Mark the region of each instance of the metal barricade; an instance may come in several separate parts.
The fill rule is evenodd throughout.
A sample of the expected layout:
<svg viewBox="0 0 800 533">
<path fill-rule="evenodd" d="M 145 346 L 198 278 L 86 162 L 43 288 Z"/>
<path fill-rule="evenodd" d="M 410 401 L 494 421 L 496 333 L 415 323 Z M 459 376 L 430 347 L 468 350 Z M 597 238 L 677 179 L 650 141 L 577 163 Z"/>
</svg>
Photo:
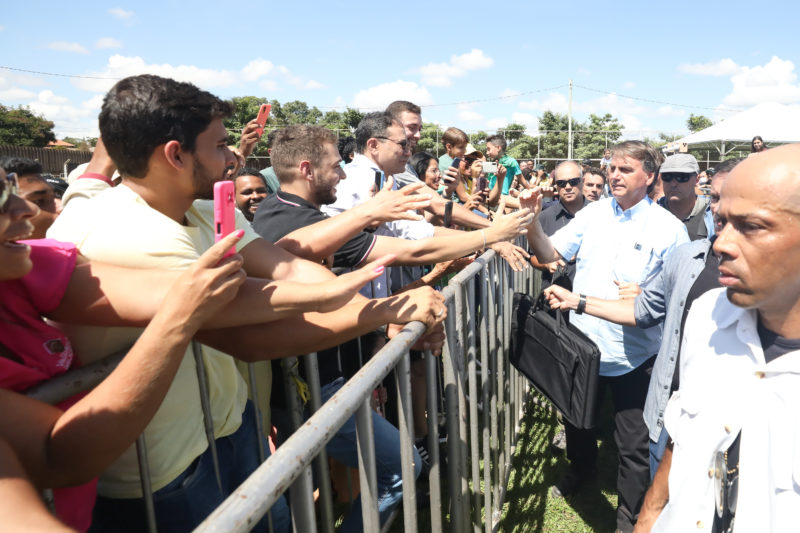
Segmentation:
<svg viewBox="0 0 800 533">
<path fill-rule="evenodd" d="M 527 382 L 508 362 L 513 292 L 531 292 L 539 286 L 539 271 L 512 272 L 509 266 L 492 251 L 488 251 L 455 276 L 443 291 L 449 312 L 445 324 L 447 340 L 440 360 L 426 352 L 425 362 L 427 395 L 427 446 L 430 456 L 429 489 L 430 523 L 418 524 L 413 455 L 414 441 L 409 349 L 425 332 L 422 323 L 409 324 L 365 364 L 332 398 L 322 404 L 316 354 L 304 356 L 312 416 L 303 422 L 303 405 L 293 404 L 296 431 L 194 531 L 198 532 L 249 531 L 285 491 L 290 490 L 292 515 L 296 531 L 315 532 L 319 524 L 325 533 L 334 531 L 331 488 L 325 445 L 351 416 L 356 416 L 359 473 L 364 531 L 380 531 L 371 399 L 373 390 L 394 370 L 396 382 L 403 486 L 402 516 L 405 532 L 415 532 L 423 525 L 431 531 L 492 532 L 499 522 L 514 449 L 528 387 Z M 116 355 L 60 377 L 30 391 L 29 395 L 52 404 L 95 385 L 112 370 L 123 354 Z M 156 532 L 144 439 L 137 441 L 149 529 Z M 320 497 L 319 518 L 315 513 L 313 463 Z M 211 416 L 207 401 L 202 402 L 207 425 Z M 440 443 L 440 436 L 446 440 L 446 469 Z M 251 366 L 248 376 L 252 386 L 255 377 Z M 440 416 L 445 418 L 444 431 L 440 426 Z M 196 351 L 198 368 L 203 362 Z M 206 377 L 199 371 L 200 384 Z M 208 438 L 213 448 L 213 431 Z"/>
</svg>

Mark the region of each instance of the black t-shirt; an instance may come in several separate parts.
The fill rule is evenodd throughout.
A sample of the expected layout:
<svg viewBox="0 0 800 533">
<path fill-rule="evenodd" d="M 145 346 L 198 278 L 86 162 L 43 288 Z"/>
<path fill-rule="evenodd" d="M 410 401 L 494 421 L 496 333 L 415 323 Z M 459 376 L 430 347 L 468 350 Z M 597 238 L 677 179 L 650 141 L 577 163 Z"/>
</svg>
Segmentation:
<svg viewBox="0 0 800 533">
<path fill-rule="evenodd" d="M 309 202 L 298 196 L 283 191 L 279 191 L 263 201 L 254 216 L 252 224 L 255 231 L 263 238 L 273 243 L 297 229 L 325 220 L 329 217 Z M 365 260 L 374 246 L 376 239 L 375 235 L 362 231 L 345 243 L 334 255 L 334 267 L 355 267 Z"/>
<path fill-rule="evenodd" d="M 543 231 L 548 236 L 552 236 L 555 232 L 568 224 L 575 216 L 567 210 L 560 200 L 556 200 L 544 207 L 539 218 Z M 558 283 L 571 290 L 576 270 L 576 262 L 573 260 L 566 260 L 566 265 L 564 272 L 570 283 Z M 548 272 L 542 272 L 542 288 L 549 286 L 552 282 L 552 275 Z M 583 206 L 588 202 L 584 197 Z"/>
<path fill-rule="evenodd" d="M 720 261 L 709 247 L 706 258 L 705 265 L 687 294 L 680 327 L 680 334 L 682 339 L 686 321 L 691 306 L 696 299 L 710 290 L 720 287 L 718 266 Z M 680 349 L 676 359 L 671 388 L 673 392 L 679 388 Z"/>
<path fill-rule="evenodd" d="M 765 362 L 769 363 L 781 356 L 791 352 L 800 350 L 800 339 L 787 339 L 768 329 L 759 320 L 757 326 L 757 330 L 764 354 Z M 729 470 L 735 467 L 738 475 L 738 466 L 742 435 L 741 431 L 727 451 L 727 466 Z M 731 513 L 729 509 L 725 508 L 722 519 L 715 514 L 712 533 L 724 533 L 728 531 L 735 513 Z M 735 506 L 735 499 L 732 500 Z"/>
<path fill-rule="evenodd" d="M 311 203 L 296 195 L 279 190 L 276 194 L 271 195 L 262 202 L 254 216 L 252 226 L 261 237 L 272 242 L 276 242 L 293 231 L 329 218 Z M 347 242 L 334 254 L 334 267 L 354 267 L 360 264 L 369 254 L 375 244 L 376 236 L 362 231 Z M 348 357 L 353 351 L 350 347 L 353 342 L 318 352 L 320 383 L 324 385 L 343 375 L 341 366 L 348 366 L 352 357 Z M 283 408 L 286 402 L 280 365 L 279 361 L 274 360 L 272 365 L 273 375 L 272 405 Z M 304 377 L 304 368 L 301 363 L 300 375 Z M 342 356 L 340 364 L 339 352 Z"/>
</svg>

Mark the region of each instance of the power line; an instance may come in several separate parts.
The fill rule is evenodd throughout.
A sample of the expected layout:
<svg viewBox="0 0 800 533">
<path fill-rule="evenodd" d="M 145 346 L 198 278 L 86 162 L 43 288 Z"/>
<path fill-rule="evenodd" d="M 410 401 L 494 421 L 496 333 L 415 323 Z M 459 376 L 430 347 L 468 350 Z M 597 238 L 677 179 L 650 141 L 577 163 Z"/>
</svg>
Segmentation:
<svg viewBox="0 0 800 533">
<path fill-rule="evenodd" d="M 579 88 L 590 91 L 603 94 L 614 95 L 623 98 L 633 100 L 672 106 L 694 109 L 699 109 L 715 111 L 743 111 L 743 108 L 731 108 L 695 106 L 691 105 L 674 103 L 625 95 L 620 94 L 616 92 L 592 88 L 576 84 L 573 84 L 573 87 Z"/>
<path fill-rule="evenodd" d="M 698 109 L 714 111 L 743 111 L 743 108 L 729 108 L 700 106 L 676 103 L 621 94 L 616 92 L 588 87 L 573 83 L 574 87 L 597 93 L 611 95 L 631 100 L 691 109 Z M 567 87 L 566 83 L 546 88 L 530 90 L 512 94 L 493 97 L 438 104 L 421 105 L 422 108 L 433 108 L 472 104 L 511 99 L 522 96 L 561 89 Z M 45 72 L 0 65 L 0 69 L 45 76 L 86 79 L 118 81 L 123 78 L 79 75 Z M 339 109 L 346 106 L 318 106 L 318 109 Z M 356 108 L 360 110 L 370 110 L 374 108 Z"/>
<path fill-rule="evenodd" d="M 1 69 L 40 75 L 49 76 L 63 77 L 70 78 L 93 79 L 100 80 L 113 80 L 117 81 L 122 78 L 101 77 L 78 75 L 65 74 L 44 72 L 17 68 L 5 66 L 0 66 Z"/>
</svg>

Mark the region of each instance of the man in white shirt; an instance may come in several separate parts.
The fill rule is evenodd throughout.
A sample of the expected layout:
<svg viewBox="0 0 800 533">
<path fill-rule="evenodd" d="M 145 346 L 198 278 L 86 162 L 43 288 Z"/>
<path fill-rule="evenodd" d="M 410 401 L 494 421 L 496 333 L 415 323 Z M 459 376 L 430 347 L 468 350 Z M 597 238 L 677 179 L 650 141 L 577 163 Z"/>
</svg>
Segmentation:
<svg viewBox="0 0 800 533">
<path fill-rule="evenodd" d="M 672 438 L 643 505 L 636 531 L 686 531 L 707 528 L 711 531 L 796 531 L 800 520 L 800 400 L 800 228 L 799 144 L 779 147 L 744 160 L 730 174 L 723 187 L 718 212 L 721 228 L 713 247 L 721 258 L 719 268 L 721 289 L 708 292 L 696 301 L 687 318 L 681 358 L 681 383 L 665 411 L 665 427 Z"/>
</svg>

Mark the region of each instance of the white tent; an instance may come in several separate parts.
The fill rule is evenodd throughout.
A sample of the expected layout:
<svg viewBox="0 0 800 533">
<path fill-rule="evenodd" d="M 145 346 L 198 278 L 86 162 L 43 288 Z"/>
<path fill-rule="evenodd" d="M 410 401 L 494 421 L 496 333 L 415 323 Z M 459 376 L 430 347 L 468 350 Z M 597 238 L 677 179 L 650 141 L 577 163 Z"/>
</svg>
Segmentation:
<svg viewBox="0 0 800 533">
<path fill-rule="evenodd" d="M 678 152 L 682 146 L 689 149 L 716 150 L 721 157 L 734 150 L 750 150 L 752 138 L 757 135 L 761 136 L 767 145 L 771 147 L 782 144 L 793 143 L 800 143 L 800 105 L 787 105 L 770 102 L 764 102 L 700 131 L 696 132 L 676 141 L 670 143 L 663 148 L 665 152 Z"/>
</svg>

